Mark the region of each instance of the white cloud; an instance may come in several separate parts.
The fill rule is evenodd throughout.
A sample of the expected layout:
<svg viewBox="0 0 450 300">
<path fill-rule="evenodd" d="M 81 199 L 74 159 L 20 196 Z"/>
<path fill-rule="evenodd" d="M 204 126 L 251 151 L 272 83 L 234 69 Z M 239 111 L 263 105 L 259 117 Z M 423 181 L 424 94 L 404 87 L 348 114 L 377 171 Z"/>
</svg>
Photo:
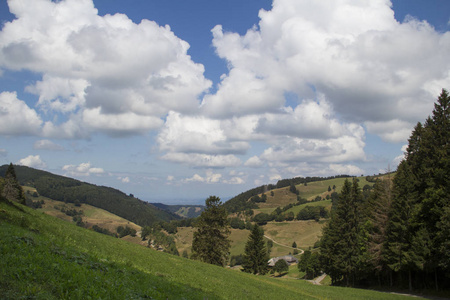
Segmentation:
<svg viewBox="0 0 450 300">
<path fill-rule="evenodd" d="M 250 167 L 260 167 L 264 164 L 262 160 L 258 157 L 256 156 L 251 156 L 244 164 L 245 166 Z"/>
<path fill-rule="evenodd" d="M 201 182 L 210 184 L 215 183 L 219 183 L 222 177 L 222 174 L 216 173 L 215 174 L 212 170 L 208 170 L 205 172 L 205 176 L 203 177 L 197 174 L 195 174 L 190 178 L 185 179 L 184 182 Z"/>
<path fill-rule="evenodd" d="M 39 155 L 30 155 L 25 158 L 21 159 L 17 162 L 17 164 L 34 168 L 42 169 L 46 168 L 46 163 L 43 161 L 41 159 Z"/>
<path fill-rule="evenodd" d="M 245 180 L 239 177 L 235 177 L 237 176 L 233 177 L 228 180 L 224 180 L 224 183 L 231 184 L 244 184 L 245 182 Z"/>
<path fill-rule="evenodd" d="M 160 157 L 164 160 L 176 163 L 186 164 L 191 166 L 200 167 L 216 168 L 225 167 L 235 167 L 240 165 L 241 163 L 240 159 L 233 155 L 216 155 L 198 154 L 176 153 L 168 153 Z"/>
<path fill-rule="evenodd" d="M 404 145 L 403 145 L 401 149 L 402 153 L 402 154 L 394 158 L 392 162 L 392 166 L 394 170 L 397 168 L 401 161 L 405 158 L 405 154 L 407 150 L 408 145 L 406 144 Z"/>
<path fill-rule="evenodd" d="M 39 95 L 38 107 L 44 110 L 49 114 L 62 113 L 69 119 L 68 124 L 74 119 L 80 124 L 78 127 L 68 126 L 60 130 L 58 124 L 46 124 L 45 136 L 51 136 L 69 138 L 79 138 L 80 127 L 86 136 L 92 131 L 99 131 L 114 135 L 137 134 L 157 128 L 162 125 L 161 119 L 171 110 L 183 112 L 192 112 L 199 104 L 198 96 L 210 87 L 211 82 L 203 77 L 204 67 L 193 62 L 187 52 L 189 44 L 175 36 L 169 26 L 162 27 L 150 20 L 143 20 L 138 24 L 132 22 L 126 15 L 120 14 L 99 16 L 92 0 L 70 0 L 54 2 L 49 0 L 12 0 L 7 2 L 16 19 L 12 22 L 5 23 L 0 33 L 0 67 L 4 69 L 17 70 L 28 70 L 42 75 L 42 79 L 28 86 L 26 90 Z"/>
<path fill-rule="evenodd" d="M 123 183 L 128 183 L 130 182 L 130 178 L 127 176 L 125 177 L 118 177 L 118 181 L 119 180 Z"/>
<path fill-rule="evenodd" d="M 176 178 L 174 176 L 170 175 L 167 176 L 167 181 L 172 181 Z"/>
<path fill-rule="evenodd" d="M 90 162 L 86 162 L 88 163 L 82 163 L 78 166 L 74 165 L 67 165 L 63 166 L 62 170 L 64 171 L 66 176 L 68 176 L 67 175 L 76 177 L 81 176 L 86 177 L 91 175 L 92 174 L 103 174 L 104 170 L 101 168 L 96 167 L 92 167 Z"/>
<path fill-rule="evenodd" d="M 381 122 L 366 122 L 365 124 L 369 133 L 378 134 L 383 140 L 394 143 L 405 141 L 408 139 L 415 124 L 411 124 L 410 122 L 400 121 L 402 120 L 393 119 L 393 120 Z"/>
<path fill-rule="evenodd" d="M 243 141 L 230 141 L 222 127 L 220 120 L 215 120 L 199 116 L 184 116 L 178 113 L 170 112 L 167 117 L 165 125 L 158 136 L 158 143 L 162 151 L 191 153 L 200 154 L 220 154 L 224 155 L 231 154 L 243 154 L 250 147 L 248 143 Z"/>
<path fill-rule="evenodd" d="M 260 127 L 265 132 L 294 135 L 302 138 L 335 136 L 347 124 L 367 122 L 372 129 L 375 123 L 396 121 L 400 126 L 394 134 L 391 128 L 378 128 L 376 133 L 388 141 L 398 141 L 405 138 L 405 132 L 410 129 L 410 124 L 424 119 L 431 110 L 434 101 L 441 88 L 450 85 L 450 32 L 440 33 L 427 23 L 408 18 L 402 23 L 396 22 L 390 1 L 382 0 L 367 1 L 333 0 L 315 1 L 275 0 L 271 11 L 260 11 L 259 27 L 252 28 L 244 35 L 224 31 L 220 25 L 213 29 L 213 43 L 219 56 L 227 60 L 231 72 L 223 79 L 216 94 L 205 96 L 202 103 L 203 112 L 218 118 L 266 113 L 270 115 L 261 120 Z M 300 104 L 280 117 L 271 114 L 286 105 L 284 96 L 286 92 L 296 95 Z M 317 104 L 303 99 L 312 99 L 318 95 L 324 95 L 330 107 L 325 107 L 320 100 Z M 336 114 L 341 120 L 332 119 Z M 324 111 L 332 113 L 324 116 Z"/>
<path fill-rule="evenodd" d="M 33 149 L 40 150 L 63 151 L 64 149 L 64 147 L 53 142 L 49 140 L 37 140 L 33 145 Z"/>
<path fill-rule="evenodd" d="M 42 123 L 41 119 L 38 115 L 35 110 L 31 109 L 24 101 L 18 99 L 16 92 L 2 92 L 0 95 L 0 134 L 5 135 L 33 135 L 38 134 Z"/>
<path fill-rule="evenodd" d="M 0 148 L 0 156 L 6 156 L 8 152 L 6 151 L 8 150 L 4 149 Z"/>
</svg>

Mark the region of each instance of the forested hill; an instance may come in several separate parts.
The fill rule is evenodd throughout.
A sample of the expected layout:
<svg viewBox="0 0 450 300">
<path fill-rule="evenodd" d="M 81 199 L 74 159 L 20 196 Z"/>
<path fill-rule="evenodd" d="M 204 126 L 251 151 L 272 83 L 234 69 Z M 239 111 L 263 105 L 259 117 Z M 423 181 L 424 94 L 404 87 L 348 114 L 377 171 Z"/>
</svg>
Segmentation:
<svg viewBox="0 0 450 300">
<path fill-rule="evenodd" d="M 195 218 L 199 216 L 204 209 L 206 207 L 202 205 L 168 205 L 161 203 L 150 203 L 153 205 L 161 209 L 168 211 L 177 215 L 183 218 Z"/>
<path fill-rule="evenodd" d="M 278 181 L 277 184 L 272 184 L 264 185 L 251 189 L 240 194 L 232 198 L 224 203 L 224 207 L 226 208 L 229 213 L 233 213 L 250 209 L 258 208 L 257 204 L 248 200 L 252 197 L 271 190 L 280 188 L 302 184 L 307 184 L 311 182 L 321 181 L 330 179 L 339 178 L 344 178 L 351 177 L 348 175 L 337 175 L 339 176 L 323 177 L 297 177 L 289 179 L 283 179 Z"/>
<path fill-rule="evenodd" d="M 35 188 L 40 195 L 56 200 L 72 203 L 85 203 L 108 211 L 112 213 L 135 223 L 141 226 L 148 226 L 160 221 L 168 221 L 181 218 L 179 216 L 157 207 L 149 203 L 127 195 L 119 190 L 108 187 L 95 185 L 83 182 L 70 178 L 53 174 L 48 172 L 23 166 L 14 166 L 17 178 L 21 185 L 31 186 Z M 4 165 L 0 167 L 0 176 L 4 176 L 9 165 Z"/>
</svg>

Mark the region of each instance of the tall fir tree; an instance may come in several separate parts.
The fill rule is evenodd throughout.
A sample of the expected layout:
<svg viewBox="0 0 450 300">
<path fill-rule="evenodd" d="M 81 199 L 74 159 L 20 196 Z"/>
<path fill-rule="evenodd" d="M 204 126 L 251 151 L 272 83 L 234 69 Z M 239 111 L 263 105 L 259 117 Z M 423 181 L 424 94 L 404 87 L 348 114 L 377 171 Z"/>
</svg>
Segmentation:
<svg viewBox="0 0 450 300">
<path fill-rule="evenodd" d="M 3 185 L 1 193 L 3 198 L 9 201 L 14 201 L 25 205 L 25 198 L 23 190 L 18 181 L 16 175 L 14 167 L 12 163 L 10 163 L 5 174 L 5 177 L 3 181 Z"/>
<path fill-rule="evenodd" d="M 386 180 L 378 180 L 375 182 L 373 190 L 370 195 L 368 201 L 368 205 L 369 212 L 368 219 L 371 225 L 369 238 L 368 241 L 368 246 L 369 262 L 371 265 L 370 271 L 374 270 L 378 280 L 378 284 L 381 285 L 383 272 L 388 270 L 383 257 L 384 253 L 384 247 L 386 240 L 386 232 L 392 200 L 392 181 L 390 175 Z"/>
<path fill-rule="evenodd" d="M 227 213 L 220 199 L 215 196 L 211 196 L 205 201 L 206 207 L 199 217 L 195 226 L 197 229 L 194 233 L 192 247 L 193 258 L 194 258 L 207 263 L 224 267 L 228 260 L 231 243 L 229 236 L 231 232 L 227 217 Z"/>
<path fill-rule="evenodd" d="M 267 271 L 267 266 L 269 258 L 267 249 L 265 244 L 264 237 L 264 232 L 262 228 L 257 224 L 255 224 L 252 229 L 247 242 L 245 246 L 245 250 L 243 258 L 243 271 L 248 273 L 259 274 L 264 275 Z"/>
<path fill-rule="evenodd" d="M 346 178 L 335 209 L 328 224 L 324 227 L 321 243 L 321 259 L 325 269 L 325 272 L 331 276 L 333 284 L 343 280 L 347 286 L 354 285 L 356 277 L 356 272 L 358 268 L 359 252 L 359 223 L 358 212 L 360 208 L 361 200 L 361 194 L 356 180 L 353 180 L 353 184 Z"/>
</svg>

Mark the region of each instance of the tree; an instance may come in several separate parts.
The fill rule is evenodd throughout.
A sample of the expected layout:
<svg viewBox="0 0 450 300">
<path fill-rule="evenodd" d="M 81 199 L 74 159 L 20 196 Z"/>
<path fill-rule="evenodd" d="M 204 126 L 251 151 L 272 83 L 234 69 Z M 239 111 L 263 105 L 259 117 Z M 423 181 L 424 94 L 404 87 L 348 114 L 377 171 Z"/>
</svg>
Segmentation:
<svg viewBox="0 0 450 300">
<path fill-rule="evenodd" d="M 294 241 L 292 245 L 292 248 L 297 248 L 297 245 L 295 241 Z"/>
<path fill-rule="evenodd" d="M 7 200 L 12 201 L 14 201 L 25 205 L 25 198 L 23 190 L 18 181 L 16 175 L 13 164 L 11 163 L 10 163 L 5 174 L 5 177 L 2 185 L 3 185 L 1 193 L 1 196 Z"/>
<path fill-rule="evenodd" d="M 273 268 L 274 273 L 275 272 L 279 272 L 278 273 L 280 276 L 282 272 L 287 272 L 289 270 L 289 266 L 287 262 L 283 259 L 279 259 L 275 264 Z"/>
<path fill-rule="evenodd" d="M 317 252 L 312 253 L 310 250 L 305 250 L 299 261 L 298 266 L 299 271 L 304 272 L 305 272 L 305 278 L 308 279 L 312 279 L 316 277 L 320 272 L 320 269 L 319 256 Z"/>
<path fill-rule="evenodd" d="M 220 266 L 224 266 L 228 260 L 229 252 L 231 245 L 231 241 L 229 240 L 230 228 L 227 218 L 227 213 L 220 199 L 215 196 L 211 196 L 206 199 L 206 207 L 199 217 L 195 226 L 197 229 L 194 233 L 192 247 L 193 258 L 197 259 L 204 262 Z"/>
<path fill-rule="evenodd" d="M 256 224 L 255 224 L 250 234 L 247 242 L 245 246 L 245 252 L 243 258 L 243 271 L 248 273 L 259 274 L 264 275 L 267 271 L 267 263 L 269 259 L 268 252 L 264 240 L 264 232 L 262 228 Z"/>
<path fill-rule="evenodd" d="M 347 286 L 350 285 L 350 280 L 354 284 L 360 254 L 359 235 L 359 221 L 358 213 L 360 209 L 361 199 L 361 194 L 356 179 L 353 179 L 353 184 L 346 178 L 339 199 L 336 204 L 336 207 L 328 224 L 324 227 L 322 239 L 321 256 L 324 263 L 325 272 L 331 276 L 333 283 L 344 280 Z"/>
</svg>

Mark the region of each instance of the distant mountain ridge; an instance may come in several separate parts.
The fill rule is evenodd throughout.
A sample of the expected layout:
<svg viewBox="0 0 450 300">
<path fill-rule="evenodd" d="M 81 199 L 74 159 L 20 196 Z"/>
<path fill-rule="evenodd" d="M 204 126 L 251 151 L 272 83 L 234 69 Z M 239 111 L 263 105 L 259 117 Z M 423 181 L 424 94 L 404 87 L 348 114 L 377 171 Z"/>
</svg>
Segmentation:
<svg viewBox="0 0 450 300">
<path fill-rule="evenodd" d="M 141 226 L 150 226 L 156 222 L 180 219 L 178 215 L 162 209 L 142 200 L 127 195 L 119 190 L 113 188 L 91 184 L 67 177 L 56 175 L 52 173 L 24 166 L 15 165 L 14 167 L 18 180 L 20 184 L 34 187 L 40 195 L 56 200 L 72 203 L 85 203 L 103 209 L 135 223 Z M 7 169 L 8 165 L 4 165 L 0 167 L 0 176 L 4 176 Z"/>
<path fill-rule="evenodd" d="M 157 207 L 175 214 L 181 217 L 186 218 L 195 218 L 199 216 L 206 206 L 202 205 L 169 205 L 161 203 L 150 203 L 153 205 Z"/>
</svg>

